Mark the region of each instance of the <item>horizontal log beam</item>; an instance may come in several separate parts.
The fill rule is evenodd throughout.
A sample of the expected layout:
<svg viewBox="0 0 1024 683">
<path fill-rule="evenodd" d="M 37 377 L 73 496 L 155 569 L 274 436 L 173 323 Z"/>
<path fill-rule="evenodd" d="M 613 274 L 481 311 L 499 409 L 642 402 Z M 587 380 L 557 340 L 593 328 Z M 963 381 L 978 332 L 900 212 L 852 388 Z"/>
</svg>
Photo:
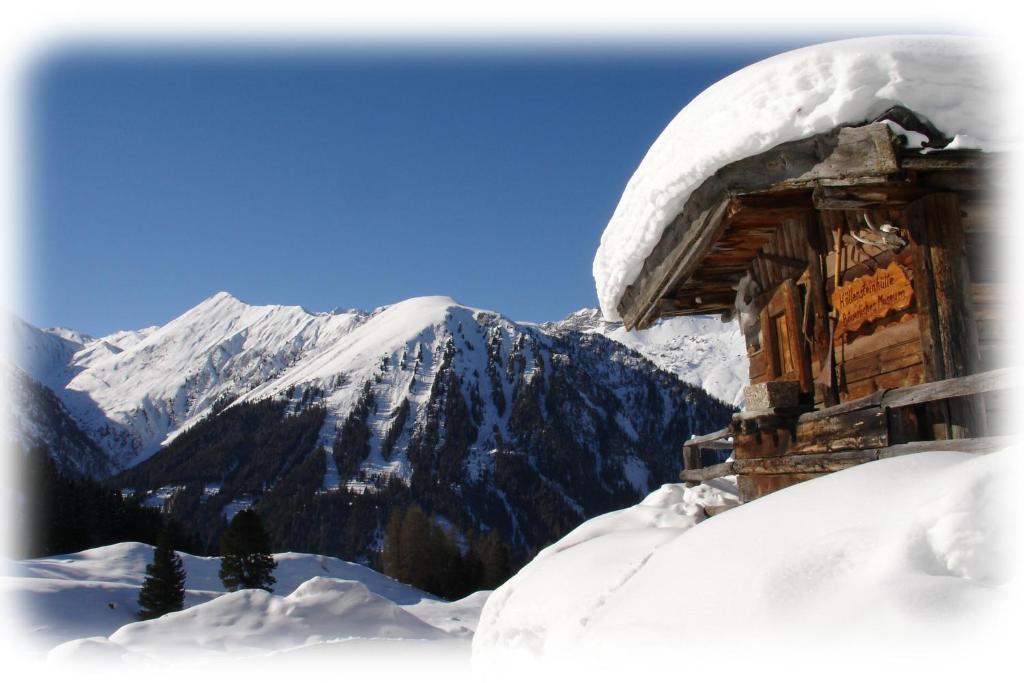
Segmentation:
<svg viewBox="0 0 1024 683">
<path fill-rule="evenodd" d="M 855 465 L 876 460 L 879 456 L 873 451 L 853 451 L 819 454 L 806 454 L 747 460 L 734 461 L 733 473 L 746 475 L 763 474 L 829 473 L 839 471 Z"/>
<path fill-rule="evenodd" d="M 685 469 L 680 474 L 681 480 L 688 482 L 699 482 L 730 475 L 765 475 L 831 473 L 876 460 L 934 451 L 985 454 L 1008 447 L 1020 440 L 1013 436 L 999 436 L 946 440 L 913 442 L 880 448 L 817 454 L 803 454 L 745 460 L 737 460 L 698 469 Z"/>
<path fill-rule="evenodd" d="M 718 464 L 699 469 L 691 469 L 683 470 L 680 475 L 681 480 L 687 482 L 699 482 L 734 474 L 733 467 L 735 461 Z"/>
<path fill-rule="evenodd" d="M 763 252 L 758 254 L 756 258 L 759 259 L 773 262 L 782 265 L 802 270 L 806 268 L 808 264 L 806 260 L 789 257 L 784 255 Z"/>
<path fill-rule="evenodd" d="M 883 185 L 862 185 L 838 187 L 821 185 L 815 188 L 813 195 L 814 208 L 821 210 L 851 210 L 882 207 L 900 207 L 918 199 L 929 190 L 913 184 L 888 183 Z"/>
<path fill-rule="evenodd" d="M 988 153 L 966 150 L 955 152 L 932 152 L 928 154 L 905 154 L 899 159 L 901 168 L 908 170 L 948 171 L 989 168 L 997 167 L 1005 162 L 1006 153 Z"/>
<path fill-rule="evenodd" d="M 1020 384 L 1017 377 L 1021 370 L 1014 368 L 1001 368 L 994 370 L 902 388 L 887 391 L 881 402 L 882 407 L 893 408 L 904 407 L 933 401 L 1017 388 Z"/>
<path fill-rule="evenodd" d="M 721 440 L 719 441 L 712 441 L 699 444 L 698 448 L 709 450 L 732 450 L 736 447 L 733 441 Z"/>
<path fill-rule="evenodd" d="M 731 429 L 728 426 L 715 432 L 705 435 L 699 436 L 695 436 L 688 440 L 683 444 L 686 446 L 692 446 L 701 445 L 705 443 L 717 441 L 732 435 Z"/>
<path fill-rule="evenodd" d="M 880 406 L 887 390 L 880 390 L 867 396 L 823 409 L 805 413 L 799 416 L 798 421 L 799 423 L 811 422 L 864 409 Z"/>
<path fill-rule="evenodd" d="M 995 436 L 933 441 L 911 442 L 912 443 L 894 445 L 881 450 L 878 457 L 881 459 L 929 451 L 947 451 L 983 454 L 1009 447 L 1019 442 L 1019 437 L 1013 436 Z"/>
</svg>

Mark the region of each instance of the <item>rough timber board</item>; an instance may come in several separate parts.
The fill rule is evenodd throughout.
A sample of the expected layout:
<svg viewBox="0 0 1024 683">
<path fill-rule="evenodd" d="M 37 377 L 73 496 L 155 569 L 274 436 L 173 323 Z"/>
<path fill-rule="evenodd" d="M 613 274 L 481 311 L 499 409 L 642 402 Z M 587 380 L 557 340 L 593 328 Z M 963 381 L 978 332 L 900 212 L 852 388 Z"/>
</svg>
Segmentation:
<svg viewBox="0 0 1024 683">
<path fill-rule="evenodd" d="M 785 143 L 766 152 L 726 165 L 693 192 L 680 214 L 665 230 L 661 239 L 647 259 L 639 276 L 625 291 L 617 309 L 628 329 L 646 328 L 658 317 L 658 302 L 691 276 L 725 227 L 722 220 L 709 220 L 709 213 L 725 210 L 724 203 L 730 195 L 775 189 L 811 187 L 817 182 L 830 180 L 855 182 L 861 178 L 881 178 L 899 171 L 891 134 L 886 124 L 876 123 L 854 128 L 843 128 L 801 140 Z"/>
<path fill-rule="evenodd" d="M 799 473 L 796 474 L 739 475 L 737 479 L 740 501 L 745 503 L 798 483 L 825 475 L 817 473 Z"/>
</svg>

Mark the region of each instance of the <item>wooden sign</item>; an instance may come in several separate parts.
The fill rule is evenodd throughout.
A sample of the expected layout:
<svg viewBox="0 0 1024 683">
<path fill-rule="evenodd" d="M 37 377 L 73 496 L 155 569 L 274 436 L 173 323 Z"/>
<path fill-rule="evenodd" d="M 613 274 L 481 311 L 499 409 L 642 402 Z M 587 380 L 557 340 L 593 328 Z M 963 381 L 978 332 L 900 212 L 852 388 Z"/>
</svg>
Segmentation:
<svg viewBox="0 0 1024 683">
<path fill-rule="evenodd" d="M 891 312 L 906 308 L 910 305 L 913 294 L 912 284 L 900 266 L 893 261 L 886 268 L 877 270 L 872 274 L 858 278 L 835 289 L 832 296 L 832 304 L 838 315 L 837 334 L 856 330 L 866 322 L 882 318 Z"/>
</svg>

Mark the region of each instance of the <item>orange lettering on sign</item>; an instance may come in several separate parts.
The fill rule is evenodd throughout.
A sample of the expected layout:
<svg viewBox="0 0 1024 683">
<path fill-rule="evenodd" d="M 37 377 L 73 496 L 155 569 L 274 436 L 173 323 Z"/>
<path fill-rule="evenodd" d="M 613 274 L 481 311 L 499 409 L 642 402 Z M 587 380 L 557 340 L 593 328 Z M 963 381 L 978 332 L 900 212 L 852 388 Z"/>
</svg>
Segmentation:
<svg viewBox="0 0 1024 683">
<path fill-rule="evenodd" d="M 836 332 L 841 333 L 856 330 L 866 322 L 880 318 L 893 311 L 900 310 L 909 306 L 913 295 L 912 284 L 900 266 L 893 261 L 885 269 L 880 269 L 869 275 L 858 278 L 835 289 L 832 296 L 832 306 L 838 313 L 838 324 Z"/>
</svg>

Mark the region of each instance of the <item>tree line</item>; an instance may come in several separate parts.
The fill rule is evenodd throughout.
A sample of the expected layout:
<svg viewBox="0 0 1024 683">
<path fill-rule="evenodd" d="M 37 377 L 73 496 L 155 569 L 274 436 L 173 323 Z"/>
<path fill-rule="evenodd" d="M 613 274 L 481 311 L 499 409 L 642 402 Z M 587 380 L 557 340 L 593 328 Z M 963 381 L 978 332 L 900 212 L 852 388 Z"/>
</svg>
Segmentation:
<svg viewBox="0 0 1024 683">
<path fill-rule="evenodd" d="M 226 590 L 232 592 L 241 589 L 260 589 L 271 592 L 276 579 L 273 574 L 277 564 L 270 552 L 269 539 L 256 513 L 250 509 L 241 511 L 233 517 L 221 539 L 221 557 L 219 577 Z M 138 599 L 138 617 L 143 620 L 152 619 L 183 609 L 187 576 L 182 560 L 174 549 L 174 533 L 168 528 L 161 533 L 154 551 L 153 561 L 146 568 L 146 574 Z"/>
</svg>

